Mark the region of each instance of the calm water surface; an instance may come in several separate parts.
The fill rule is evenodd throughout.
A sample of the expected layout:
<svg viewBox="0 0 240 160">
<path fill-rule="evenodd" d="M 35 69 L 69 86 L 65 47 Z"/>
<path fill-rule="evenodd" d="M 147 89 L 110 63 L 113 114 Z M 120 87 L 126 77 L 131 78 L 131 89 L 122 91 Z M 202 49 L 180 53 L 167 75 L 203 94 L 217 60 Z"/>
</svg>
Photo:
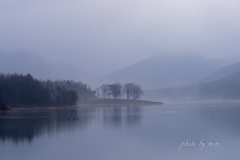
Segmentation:
<svg viewBox="0 0 240 160">
<path fill-rule="evenodd" d="M 17 112 L 6 114 L 0 114 L 0 160 L 194 160 L 224 160 L 228 159 L 233 160 L 240 160 L 240 102 L 228 102 L 208 103 L 173 104 L 168 104 L 156 106 L 149 106 L 135 107 L 131 106 L 115 107 L 84 107 L 76 109 L 50 109 L 26 110 L 18 109 Z M 194 146 L 184 146 L 179 149 L 180 145 L 187 140 L 189 145 L 196 145 Z M 206 144 L 204 148 L 199 144 L 202 140 Z M 207 146 L 211 142 L 216 146 Z"/>
</svg>

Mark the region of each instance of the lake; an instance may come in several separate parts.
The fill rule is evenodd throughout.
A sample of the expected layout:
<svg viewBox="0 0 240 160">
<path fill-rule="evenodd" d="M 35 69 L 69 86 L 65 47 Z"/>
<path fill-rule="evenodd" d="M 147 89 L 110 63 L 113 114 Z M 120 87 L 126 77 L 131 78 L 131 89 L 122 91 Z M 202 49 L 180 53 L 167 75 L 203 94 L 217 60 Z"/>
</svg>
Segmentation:
<svg viewBox="0 0 240 160">
<path fill-rule="evenodd" d="M 224 160 L 228 159 L 233 160 L 239 160 L 240 156 L 239 152 L 240 146 L 240 102 L 199 102 L 197 103 L 186 103 L 184 104 L 176 103 L 152 106 L 143 106 L 139 107 L 133 106 L 84 107 L 71 109 L 16 109 L 16 113 L 0 113 L 0 160 L 204 160 Z"/>
</svg>

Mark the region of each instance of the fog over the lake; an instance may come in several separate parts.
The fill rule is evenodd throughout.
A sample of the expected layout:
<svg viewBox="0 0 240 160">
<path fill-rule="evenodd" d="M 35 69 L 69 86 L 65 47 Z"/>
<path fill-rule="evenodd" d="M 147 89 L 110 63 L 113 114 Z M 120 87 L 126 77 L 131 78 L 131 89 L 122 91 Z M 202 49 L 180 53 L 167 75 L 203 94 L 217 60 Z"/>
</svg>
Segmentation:
<svg viewBox="0 0 240 160">
<path fill-rule="evenodd" d="M 130 1 L 124 0 L 83 0 L 79 1 L 75 0 L 43 0 L 39 1 L 25 0 L 1 0 L 0 3 L 0 52 L 8 54 L 12 53 L 25 52 L 38 54 L 52 63 L 62 63 L 75 65 L 90 74 L 98 76 L 110 73 L 110 72 L 130 65 L 144 59 L 157 54 L 162 54 L 175 53 L 173 54 L 186 53 L 198 54 L 205 57 L 216 58 L 239 54 L 240 48 L 240 0 L 167 0 L 134 0 Z"/>
</svg>

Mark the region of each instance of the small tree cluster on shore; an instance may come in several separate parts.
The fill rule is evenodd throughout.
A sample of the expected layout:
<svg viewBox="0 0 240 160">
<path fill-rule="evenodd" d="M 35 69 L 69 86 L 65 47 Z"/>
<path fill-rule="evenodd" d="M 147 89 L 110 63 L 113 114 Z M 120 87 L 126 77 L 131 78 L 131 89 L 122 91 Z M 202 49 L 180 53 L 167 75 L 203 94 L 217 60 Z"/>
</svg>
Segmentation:
<svg viewBox="0 0 240 160">
<path fill-rule="evenodd" d="M 102 97 L 103 98 L 111 98 L 120 99 L 124 97 L 125 94 L 127 99 L 132 99 L 136 100 L 141 98 L 141 97 L 144 93 L 140 85 L 133 83 L 127 83 L 123 85 L 119 83 L 115 83 L 113 84 L 104 84 L 100 86 L 100 87 L 95 90 L 98 98 Z"/>
</svg>

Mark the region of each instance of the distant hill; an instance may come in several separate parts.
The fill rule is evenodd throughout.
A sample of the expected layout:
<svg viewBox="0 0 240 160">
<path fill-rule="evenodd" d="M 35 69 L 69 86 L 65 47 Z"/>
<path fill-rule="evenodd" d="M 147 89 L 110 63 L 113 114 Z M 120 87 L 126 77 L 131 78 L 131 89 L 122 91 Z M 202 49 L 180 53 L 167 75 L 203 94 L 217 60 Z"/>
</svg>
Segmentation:
<svg viewBox="0 0 240 160">
<path fill-rule="evenodd" d="M 220 68 L 224 67 L 231 62 L 230 60 L 218 59 L 209 59 L 196 55 L 187 54 L 183 55 L 158 55 L 141 61 L 128 67 L 122 69 L 111 73 L 101 78 L 103 82 L 111 83 L 118 82 L 123 83 L 130 82 L 134 82 L 141 85 L 143 88 L 150 89 L 167 87 L 184 85 L 194 83 L 207 76 Z"/>
<path fill-rule="evenodd" d="M 222 68 L 218 70 L 212 74 L 200 80 L 199 83 L 204 83 L 209 82 L 223 78 L 235 73 L 239 71 L 240 71 L 240 62 L 236 63 L 234 63 L 225 67 Z"/>
<path fill-rule="evenodd" d="M 238 83 L 240 87 L 240 71 L 239 71 L 237 72 L 236 72 L 228 76 L 215 81 L 209 83 L 221 82 L 219 83 L 236 83 L 237 84 Z"/>
<path fill-rule="evenodd" d="M 35 78 L 40 79 L 46 80 L 47 79 L 53 80 L 64 79 L 69 79 L 73 80 L 78 81 L 87 77 L 87 73 L 86 73 L 77 67 L 76 66 L 60 64 L 54 65 L 49 62 L 42 57 L 36 54 L 28 53 L 19 53 L 17 54 L 0 54 L 0 73 L 8 74 L 9 73 L 13 74 L 11 73 L 25 74 L 29 73 L 35 77 Z"/>
<path fill-rule="evenodd" d="M 161 100 L 214 100 L 239 100 L 240 98 L 240 71 L 238 71 L 226 77 L 213 81 L 205 83 L 198 84 L 180 87 L 164 88 L 159 89 L 147 90 L 145 92 L 145 99 L 156 100 L 160 101 Z"/>
<path fill-rule="evenodd" d="M 201 98 L 208 99 L 212 98 L 213 99 L 219 99 L 217 98 L 226 99 L 240 99 L 240 71 L 238 71 L 226 77 L 211 82 L 200 84 L 199 88 L 199 97 Z"/>
</svg>

